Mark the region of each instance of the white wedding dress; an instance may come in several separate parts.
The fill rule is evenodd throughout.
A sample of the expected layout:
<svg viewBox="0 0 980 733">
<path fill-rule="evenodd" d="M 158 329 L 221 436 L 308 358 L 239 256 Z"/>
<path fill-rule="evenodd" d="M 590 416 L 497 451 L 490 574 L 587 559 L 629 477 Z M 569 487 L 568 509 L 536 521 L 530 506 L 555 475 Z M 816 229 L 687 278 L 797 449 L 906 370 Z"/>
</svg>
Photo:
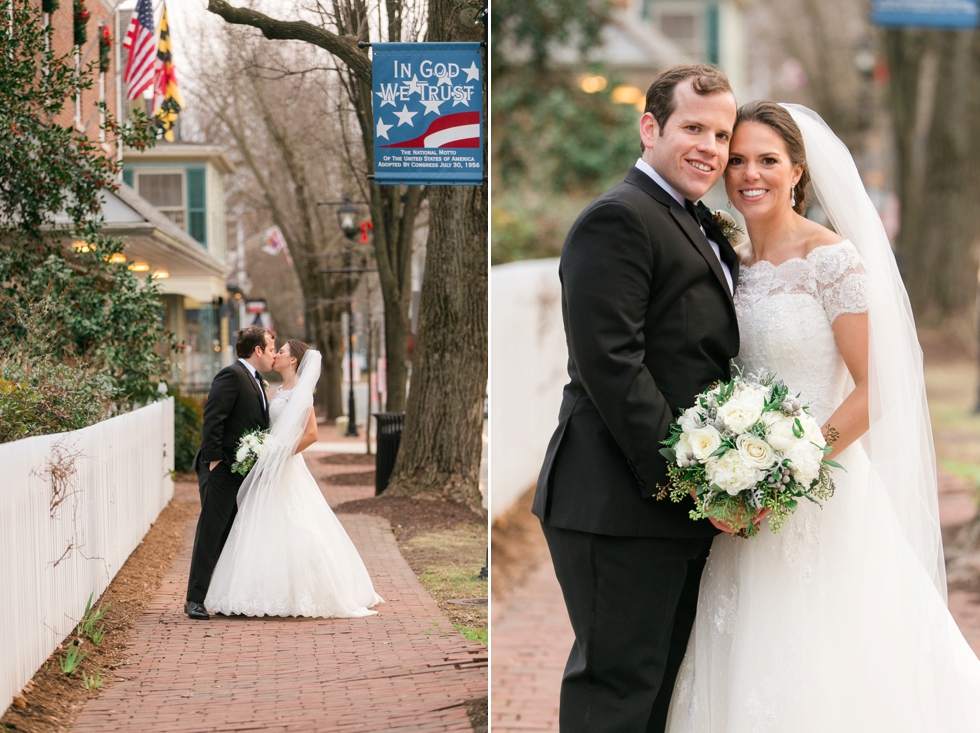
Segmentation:
<svg viewBox="0 0 980 733">
<path fill-rule="evenodd" d="M 868 479 L 872 467 L 865 445 L 858 441 L 836 458 L 847 471 L 834 470 L 836 493 L 822 508 L 804 501 L 777 535 L 765 526 L 751 541 L 724 535 L 715 538 L 702 579 L 697 617 L 674 691 L 668 730 L 674 733 L 962 733 L 980 731 L 980 663 L 957 628 L 930 573 L 908 543 L 882 483 Z M 735 298 L 741 341 L 738 363 L 748 373 L 762 371 L 775 374 L 801 396 L 818 422 L 823 425 L 853 386 L 830 325 L 839 314 L 867 312 L 867 272 L 857 249 L 847 240 L 775 266 L 763 260 L 741 271 Z"/>
<path fill-rule="evenodd" d="M 369 575 L 354 545 L 322 495 L 301 454 L 292 455 L 297 440 L 281 452 L 281 474 L 273 481 L 246 481 L 239 496 L 239 508 L 228 538 L 216 565 L 205 601 L 205 606 L 210 612 L 256 616 L 357 617 L 376 614 L 369 608 L 384 601 L 375 592 Z M 277 434 L 277 425 L 291 400 L 305 400 L 312 409 L 312 390 L 278 391 L 269 402 L 270 431 L 274 438 Z M 292 422 L 305 424 L 306 410 L 292 410 L 297 416 Z M 316 357 L 316 374 L 319 375 L 319 354 L 311 350 L 304 358 Z M 258 462 L 249 475 L 261 472 Z"/>
</svg>

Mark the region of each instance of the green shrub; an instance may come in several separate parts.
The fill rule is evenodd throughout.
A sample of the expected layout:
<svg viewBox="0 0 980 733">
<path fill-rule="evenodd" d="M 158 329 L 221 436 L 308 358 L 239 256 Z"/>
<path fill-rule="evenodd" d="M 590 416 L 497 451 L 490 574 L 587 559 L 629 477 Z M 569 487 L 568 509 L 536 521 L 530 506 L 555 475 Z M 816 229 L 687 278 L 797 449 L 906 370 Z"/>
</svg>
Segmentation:
<svg viewBox="0 0 980 733">
<path fill-rule="evenodd" d="M 191 472 L 194 457 L 200 445 L 203 419 L 203 411 L 196 401 L 189 397 L 181 395 L 178 389 L 174 389 L 172 394 L 174 398 L 175 436 L 175 470 L 179 472 Z"/>
<path fill-rule="evenodd" d="M 28 437 L 77 430 L 105 419 L 109 416 L 112 404 L 113 390 L 111 379 L 103 373 L 87 365 L 78 364 L 71 366 L 42 359 L 36 359 L 28 362 L 7 354 L 0 356 L 0 443 Z"/>
</svg>

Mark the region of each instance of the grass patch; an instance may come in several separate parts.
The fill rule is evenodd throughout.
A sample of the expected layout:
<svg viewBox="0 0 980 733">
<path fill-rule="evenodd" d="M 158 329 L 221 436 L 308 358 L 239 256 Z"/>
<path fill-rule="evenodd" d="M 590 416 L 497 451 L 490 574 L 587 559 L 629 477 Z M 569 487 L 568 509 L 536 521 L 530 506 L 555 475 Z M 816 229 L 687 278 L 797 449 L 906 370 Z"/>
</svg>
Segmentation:
<svg viewBox="0 0 980 733">
<path fill-rule="evenodd" d="M 457 627 L 457 630 L 461 632 L 468 640 L 480 642 L 486 646 L 488 645 L 488 634 L 487 629 L 483 628 L 467 627 Z"/>
<path fill-rule="evenodd" d="M 462 524 L 453 528 L 426 532 L 399 543 L 402 554 L 415 572 L 426 591 L 433 597 L 457 630 L 471 640 L 478 640 L 487 645 L 488 608 L 477 607 L 446 603 L 451 599 L 480 597 L 487 598 L 488 582 L 477 577 L 486 560 L 487 536 L 484 525 Z"/>
</svg>

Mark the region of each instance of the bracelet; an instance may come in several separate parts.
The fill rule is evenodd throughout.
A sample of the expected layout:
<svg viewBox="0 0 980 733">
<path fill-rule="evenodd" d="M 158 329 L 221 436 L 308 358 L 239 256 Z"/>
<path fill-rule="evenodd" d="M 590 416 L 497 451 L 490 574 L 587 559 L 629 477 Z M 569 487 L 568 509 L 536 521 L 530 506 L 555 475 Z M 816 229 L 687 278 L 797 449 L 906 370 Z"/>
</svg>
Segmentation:
<svg viewBox="0 0 980 733">
<path fill-rule="evenodd" d="M 828 424 L 826 427 L 825 440 L 828 445 L 832 445 L 840 438 L 840 434 L 838 430 Z"/>
</svg>

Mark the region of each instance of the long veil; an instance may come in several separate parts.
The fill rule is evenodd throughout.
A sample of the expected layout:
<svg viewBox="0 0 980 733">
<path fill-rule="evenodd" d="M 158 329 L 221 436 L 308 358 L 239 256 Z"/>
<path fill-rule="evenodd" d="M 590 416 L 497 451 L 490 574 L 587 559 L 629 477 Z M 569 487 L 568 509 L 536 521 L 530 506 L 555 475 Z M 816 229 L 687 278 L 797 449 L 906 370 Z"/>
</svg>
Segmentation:
<svg viewBox="0 0 980 733">
<path fill-rule="evenodd" d="M 321 369 L 321 354 L 317 351 L 310 348 L 305 354 L 297 370 L 297 378 L 289 399 L 270 431 L 265 443 L 265 448 L 241 486 L 237 496 L 237 504 L 241 507 L 252 488 L 257 485 L 276 486 L 288 459 L 293 456 L 296 448 L 305 430 L 309 417 L 309 412 L 313 407 L 313 392 L 319 378 Z"/>
<path fill-rule="evenodd" d="M 866 192 L 849 150 L 815 112 L 800 105 L 784 104 L 802 131 L 813 188 L 834 229 L 856 247 L 867 268 L 869 323 L 869 400 L 870 428 L 863 441 L 871 462 L 871 479 L 884 489 L 905 538 L 945 601 L 947 596 L 944 560 L 939 520 L 936 463 L 923 374 L 922 352 L 918 342 L 911 307 L 889 241 L 878 214 Z"/>
</svg>

